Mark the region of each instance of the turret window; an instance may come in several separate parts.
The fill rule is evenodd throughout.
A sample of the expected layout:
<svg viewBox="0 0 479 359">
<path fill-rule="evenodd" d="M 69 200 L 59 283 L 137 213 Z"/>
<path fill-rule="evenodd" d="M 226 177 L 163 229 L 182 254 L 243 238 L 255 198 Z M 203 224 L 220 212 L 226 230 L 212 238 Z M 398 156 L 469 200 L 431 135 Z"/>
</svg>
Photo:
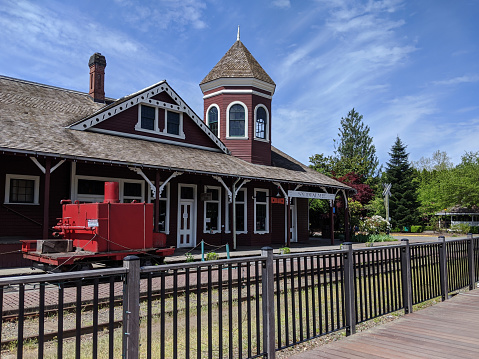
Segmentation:
<svg viewBox="0 0 479 359">
<path fill-rule="evenodd" d="M 214 134 L 218 137 L 219 137 L 218 124 L 218 108 L 214 106 L 208 110 L 208 116 L 207 114 L 208 121 L 208 125 L 213 134 Z"/>
<path fill-rule="evenodd" d="M 256 107 L 255 116 L 255 138 L 258 139 L 264 140 L 268 140 L 268 114 L 267 110 L 264 106 L 260 105 Z"/>
<path fill-rule="evenodd" d="M 245 110 L 243 106 L 238 104 L 234 104 L 229 111 L 229 137 L 245 137 Z"/>
</svg>

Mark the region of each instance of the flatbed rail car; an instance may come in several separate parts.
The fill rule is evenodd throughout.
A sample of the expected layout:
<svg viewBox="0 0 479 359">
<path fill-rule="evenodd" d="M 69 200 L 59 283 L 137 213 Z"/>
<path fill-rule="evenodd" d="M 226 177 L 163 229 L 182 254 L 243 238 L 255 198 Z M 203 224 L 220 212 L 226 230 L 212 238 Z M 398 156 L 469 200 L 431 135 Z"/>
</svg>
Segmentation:
<svg viewBox="0 0 479 359">
<path fill-rule="evenodd" d="M 145 203 L 119 203 L 118 188 L 118 182 L 105 182 L 105 198 L 103 203 L 73 203 L 69 200 L 62 200 L 62 217 L 54 228 L 58 232 L 54 232 L 56 239 L 40 240 L 22 240 L 22 247 L 23 257 L 32 260 L 33 266 L 45 270 L 57 269 L 61 270 L 84 269 L 90 268 L 93 263 L 100 262 L 110 265 L 118 265 L 128 255 L 138 255 L 144 264 L 161 263 L 166 256 L 173 255 L 175 247 L 166 247 L 166 234 L 153 232 L 153 204 Z"/>
</svg>

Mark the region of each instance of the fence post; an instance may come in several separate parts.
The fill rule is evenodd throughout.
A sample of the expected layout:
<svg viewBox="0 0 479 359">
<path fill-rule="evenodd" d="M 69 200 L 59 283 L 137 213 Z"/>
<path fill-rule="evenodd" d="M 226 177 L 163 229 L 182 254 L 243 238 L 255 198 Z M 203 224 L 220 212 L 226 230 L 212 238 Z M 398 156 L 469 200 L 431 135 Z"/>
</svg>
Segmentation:
<svg viewBox="0 0 479 359">
<path fill-rule="evenodd" d="M 356 310 L 355 279 L 354 256 L 352 245 L 351 241 L 343 243 L 343 247 L 347 252 L 343 252 L 344 270 L 344 282 L 345 304 L 346 333 L 346 337 L 356 333 Z"/>
<path fill-rule="evenodd" d="M 123 358 L 130 359 L 137 359 L 139 356 L 139 307 L 140 303 L 139 299 L 140 295 L 140 260 L 137 256 L 131 255 L 124 258 L 123 267 L 127 269 L 126 277 L 124 282 L 123 299 Z"/>
<path fill-rule="evenodd" d="M 441 293 L 442 301 L 448 300 L 448 284 L 447 261 L 447 254 L 445 236 L 438 236 L 439 246 L 439 257 L 440 271 Z"/>
<path fill-rule="evenodd" d="M 400 239 L 404 244 L 401 249 L 401 273 L 402 293 L 404 309 L 406 314 L 412 313 L 413 309 L 412 281 L 411 266 L 411 257 L 410 250 L 409 239 Z"/>
<path fill-rule="evenodd" d="M 269 247 L 263 247 L 261 250 L 261 255 L 266 258 L 266 259 L 262 267 L 262 298 L 263 320 L 263 342 L 264 352 L 266 352 L 268 359 L 275 359 L 275 327 L 274 304 L 274 283 L 273 248 Z"/>
<path fill-rule="evenodd" d="M 469 233 L 468 232 L 467 246 L 468 256 L 468 260 L 469 266 L 468 264 L 469 274 L 469 289 L 472 290 L 475 288 L 475 270 L 474 251 L 474 247 L 473 234 Z"/>
</svg>

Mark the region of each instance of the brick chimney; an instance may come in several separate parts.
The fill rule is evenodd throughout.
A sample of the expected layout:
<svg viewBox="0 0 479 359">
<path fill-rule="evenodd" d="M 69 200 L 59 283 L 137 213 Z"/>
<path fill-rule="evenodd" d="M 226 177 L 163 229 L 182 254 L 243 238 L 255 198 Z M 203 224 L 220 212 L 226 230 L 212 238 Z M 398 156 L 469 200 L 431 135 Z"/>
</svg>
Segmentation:
<svg viewBox="0 0 479 359">
<path fill-rule="evenodd" d="M 104 56 L 99 53 L 95 53 L 89 58 L 90 76 L 90 81 L 89 94 L 95 102 L 105 102 L 104 81 L 105 70 L 106 64 L 106 60 Z"/>
</svg>

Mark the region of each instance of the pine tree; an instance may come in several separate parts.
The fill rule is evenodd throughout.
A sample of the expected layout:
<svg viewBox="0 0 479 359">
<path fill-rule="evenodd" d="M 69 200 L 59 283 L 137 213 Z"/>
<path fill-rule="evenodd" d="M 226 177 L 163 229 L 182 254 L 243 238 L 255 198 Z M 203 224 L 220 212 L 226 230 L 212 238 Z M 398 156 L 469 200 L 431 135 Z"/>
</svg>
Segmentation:
<svg viewBox="0 0 479 359">
<path fill-rule="evenodd" d="M 391 195 L 389 201 L 390 214 L 392 226 L 401 228 L 410 226 L 416 224 L 418 217 L 418 209 L 419 205 L 417 191 L 417 181 L 415 180 L 414 171 L 408 160 L 409 155 L 406 151 L 406 145 L 397 137 L 395 142 L 391 149 L 389 162 L 387 162 L 385 177 L 386 182 L 391 183 Z"/>
<path fill-rule="evenodd" d="M 350 172 L 354 172 L 362 175 L 366 180 L 372 178 L 377 175 L 377 171 L 379 163 L 376 153 L 375 147 L 372 143 L 373 139 L 369 134 L 370 128 L 362 122 L 363 116 L 353 109 L 348 114 L 347 118 L 341 118 L 341 126 L 338 133 L 339 139 L 333 141 L 337 146 L 335 153 L 338 163 L 337 175 L 344 175 Z"/>
</svg>

